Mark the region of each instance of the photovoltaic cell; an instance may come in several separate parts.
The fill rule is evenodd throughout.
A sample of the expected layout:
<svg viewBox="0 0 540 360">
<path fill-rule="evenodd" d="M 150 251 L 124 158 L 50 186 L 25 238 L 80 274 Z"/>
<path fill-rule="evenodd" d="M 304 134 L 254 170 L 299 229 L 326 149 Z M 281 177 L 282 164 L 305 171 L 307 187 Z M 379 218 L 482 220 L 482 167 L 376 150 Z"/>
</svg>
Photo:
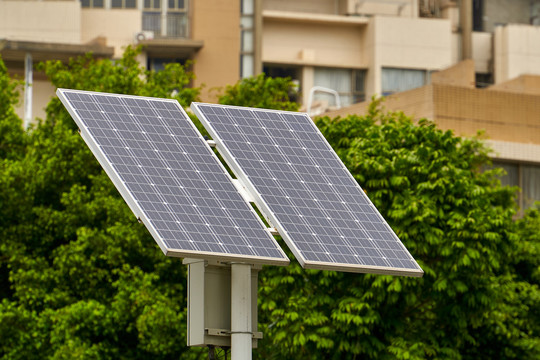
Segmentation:
<svg viewBox="0 0 540 360">
<path fill-rule="evenodd" d="M 278 230 L 303 267 L 370 273 L 422 276 L 422 270 L 360 187 L 308 115 L 300 113 L 197 103 L 193 103 L 191 107 L 213 138 L 221 154 L 244 184 L 254 195 L 256 204 Z"/>
<path fill-rule="evenodd" d="M 173 100 L 60 89 L 56 93 L 79 127 L 82 136 L 136 216 L 144 223 L 165 254 L 172 256 L 250 261 L 266 264 L 287 265 L 288 259 L 253 209 L 238 192 L 227 172 L 177 101 Z"/>
</svg>

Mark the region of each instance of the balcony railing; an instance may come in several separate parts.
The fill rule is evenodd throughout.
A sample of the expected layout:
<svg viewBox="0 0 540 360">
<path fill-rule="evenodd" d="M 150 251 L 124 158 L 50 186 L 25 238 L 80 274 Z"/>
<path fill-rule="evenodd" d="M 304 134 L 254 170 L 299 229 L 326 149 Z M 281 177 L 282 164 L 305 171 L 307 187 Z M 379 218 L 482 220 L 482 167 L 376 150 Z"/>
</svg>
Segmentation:
<svg viewBox="0 0 540 360">
<path fill-rule="evenodd" d="M 173 38 L 189 38 L 188 27 L 188 18 L 186 13 L 182 12 L 168 12 L 167 14 L 163 14 L 160 12 L 145 11 L 143 14 L 142 25 L 143 31 L 153 31 L 156 38 L 162 37 Z"/>
</svg>

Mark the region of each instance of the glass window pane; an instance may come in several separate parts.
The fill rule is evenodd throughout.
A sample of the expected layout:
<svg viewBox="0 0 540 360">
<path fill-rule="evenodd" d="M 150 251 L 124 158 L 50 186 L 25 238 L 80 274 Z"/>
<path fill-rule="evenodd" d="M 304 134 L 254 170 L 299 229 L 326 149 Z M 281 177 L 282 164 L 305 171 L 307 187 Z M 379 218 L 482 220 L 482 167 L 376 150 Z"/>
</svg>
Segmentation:
<svg viewBox="0 0 540 360">
<path fill-rule="evenodd" d="M 93 3 L 93 7 L 98 8 L 102 8 L 104 4 L 103 0 L 94 0 Z"/>
<path fill-rule="evenodd" d="M 176 7 L 175 0 L 169 0 L 168 3 L 168 8 L 171 9 L 176 9 Z"/>
<path fill-rule="evenodd" d="M 171 37 L 187 37 L 187 15 L 182 12 L 173 12 L 167 14 L 167 35 Z"/>
<path fill-rule="evenodd" d="M 252 55 L 242 55 L 241 58 L 241 69 L 242 75 L 241 73 L 242 78 L 254 76 L 254 59 Z"/>
<path fill-rule="evenodd" d="M 111 7 L 114 8 L 121 8 L 122 6 L 122 0 L 112 0 L 111 3 Z"/>
<path fill-rule="evenodd" d="M 242 28 L 253 28 L 253 17 L 251 16 L 242 16 L 241 19 L 241 24 Z"/>
<path fill-rule="evenodd" d="M 136 8 L 136 0 L 125 0 L 125 7 L 128 8 Z"/>
<path fill-rule="evenodd" d="M 250 30 L 243 30 L 242 33 L 242 51 L 245 52 L 253 52 L 253 32 Z"/>
<path fill-rule="evenodd" d="M 403 69 L 389 68 L 382 68 L 382 91 L 384 96 L 392 93 L 404 91 L 424 86 L 426 74 L 424 70 Z"/>
<path fill-rule="evenodd" d="M 365 75 L 366 71 L 364 70 L 356 70 L 354 71 L 355 75 L 355 84 L 354 91 L 363 93 L 365 90 Z"/>
<path fill-rule="evenodd" d="M 250 15 L 254 14 L 254 0 L 241 0 L 241 14 Z"/>
<path fill-rule="evenodd" d="M 83 8 L 87 8 L 90 7 L 90 0 L 81 0 L 81 5 Z"/>
<path fill-rule="evenodd" d="M 499 178 L 503 186 L 519 186 L 519 166 L 516 164 L 509 163 L 497 161 L 493 161 L 493 167 L 497 168 L 501 168 L 505 170 L 506 174 Z"/>
<path fill-rule="evenodd" d="M 153 31 L 155 35 L 157 35 L 161 34 L 161 14 L 158 12 L 143 12 L 142 23 L 142 30 L 147 31 Z"/>
<path fill-rule="evenodd" d="M 340 97 L 341 106 L 347 106 L 353 103 L 352 88 L 352 70 L 346 69 L 320 68 L 315 68 L 314 73 L 314 85 L 324 87 L 338 92 Z M 314 98 L 317 100 L 327 100 L 329 105 L 333 106 L 337 105 L 333 95 L 320 92 L 316 92 Z"/>
<path fill-rule="evenodd" d="M 314 85 L 329 88 L 336 91 L 346 93 L 350 93 L 352 88 L 352 77 L 351 70 L 345 69 L 319 68 L 315 68 L 314 73 Z"/>
<path fill-rule="evenodd" d="M 522 166 L 523 186 L 522 193 L 523 191 L 523 198 L 524 202 L 523 207 L 528 208 L 532 206 L 536 201 L 540 201 L 540 166 L 526 165 Z"/>
</svg>

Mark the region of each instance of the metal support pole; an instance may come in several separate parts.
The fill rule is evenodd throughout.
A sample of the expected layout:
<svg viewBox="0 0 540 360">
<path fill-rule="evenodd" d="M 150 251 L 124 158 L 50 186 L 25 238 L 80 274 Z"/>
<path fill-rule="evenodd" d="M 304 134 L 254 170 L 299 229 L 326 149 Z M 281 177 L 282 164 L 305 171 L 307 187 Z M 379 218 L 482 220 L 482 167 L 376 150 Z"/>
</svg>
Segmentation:
<svg viewBox="0 0 540 360">
<path fill-rule="evenodd" d="M 33 61 L 31 53 L 27 52 L 25 58 L 25 75 L 24 98 L 24 127 L 25 129 L 29 127 L 32 120 L 32 96 L 33 88 L 32 90 L 33 78 Z"/>
<path fill-rule="evenodd" d="M 460 7 L 460 23 L 461 29 L 462 51 L 462 60 L 472 59 L 472 28 L 473 24 L 472 9 L 472 0 L 461 0 Z"/>
<path fill-rule="evenodd" d="M 251 264 L 233 263 L 231 265 L 231 360 L 252 360 L 252 346 L 251 291 Z"/>
</svg>

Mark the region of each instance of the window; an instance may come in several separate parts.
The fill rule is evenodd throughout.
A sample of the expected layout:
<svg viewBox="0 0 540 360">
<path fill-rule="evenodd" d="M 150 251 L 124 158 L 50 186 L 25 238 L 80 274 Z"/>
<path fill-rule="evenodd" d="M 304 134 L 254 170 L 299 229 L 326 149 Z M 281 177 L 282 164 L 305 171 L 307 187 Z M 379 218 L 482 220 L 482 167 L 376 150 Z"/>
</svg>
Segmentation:
<svg viewBox="0 0 540 360">
<path fill-rule="evenodd" d="M 163 2 L 160 0 L 144 0 L 144 6 L 142 26 L 144 31 L 153 31 L 155 37 L 186 38 L 189 36 L 188 31 L 189 28 L 188 23 L 187 8 L 188 2 L 185 0 L 167 0 Z"/>
<path fill-rule="evenodd" d="M 288 77 L 294 80 L 299 80 L 301 72 L 299 67 L 276 66 L 274 65 L 264 65 L 263 71 L 267 76 L 274 77 L 279 77 L 284 78 Z"/>
<path fill-rule="evenodd" d="M 316 67 L 314 73 L 314 86 L 320 86 L 334 90 L 338 92 L 342 106 L 347 106 L 357 102 L 365 101 L 365 70 L 355 69 L 322 68 Z M 318 93 L 314 96 L 316 100 L 327 100 L 330 105 L 335 105 L 333 97 L 330 94 Z"/>
<path fill-rule="evenodd" d="M 136 5 L 137 1 L 135 0 L 111 0 L 111 8 L 116 9 L 135 9 L 137 4 Z"/>
<path fill-rule="evenodd" d="M 398 92 L 404 91 L 420 87 L 427 83 L 427 71 L 423 70 L 392 68 L 382 68 L 382 94 L 385 96 Z"/>
<path fill-rule="evenodd" d="M 166 19 L 167 23 L 167 36 L 170 37 L 180 38 L 184 38 L 188 37 L 187 17 L 187 13 L 186 2 L 183 0 L 168 0 L 168 6 Z"/>
<path fill-rule="evenodd" d="M 104 6 L 104 0 L 81 0 L 81 7 L 84 8 L 103 8 Z"/>
<path fill-rule="evenodd" d="M 185 11 L 185 1 L 183 0 L 168 0 L 168 10 L 171 11 Z"/>
<path fill-rule="evenodd" d="M 523 208 L 527 209 L 528 208 L 534 205 L 535 201 L 540 201 L 540 166 L 526 165 L 520 166 L 522 174 L 522 181 L 523 203 Z"/>
<path fill-rule="evenodd" d="M 147 31 L 153 31 L 155 36 L 161 36 L 161 0 L 144 0 L 144 8 L 142 22 L 142 30 Z"/>
<path fill-rule="evenodd" d="M 268 76 L 274 78 L 278 77 L 283 78 L 290 78 L 294 84 L 295 89 L 289 93 L 289 97 L 291 101 L 295 102 L 299 101 L 297 93 L 301 91 L 300 87 L 301 81 L 301 67 L 293 67 L 270 65 L 265 65 L 263 68 L 263 72 Z"/>
<path fill-rule="evenodd" d="M 518 186 L 521 190 L 517 198 L 517 204 L 520 209 L 527 209 L 534 205 L 535 201 L 540 201 L 540 165 L 534 165 L 497 161 L 493 161 L 493 167 L 499 167 L 504 169 L 508 173 L 500 178 L 502 184 L 510 186 Z"/>
<path fill-rule="evenodd" d="M 178 63 L 182 65 L 186 64 L 187 59 L 181 58 L 153 58 L 149 57 L 147 61 L 147 68 L 154 71 L 158 72 L 164 70 L 165 66 L 170 63 Z"/>
<path fill-rule="evenodd" d="M 255 67 L 254 24 L 254 0 L 241 0 L 241 18 L 240 22 L 241 32 L 241 43 L 240 66 L 240 72 L 241 78 L 249 77 L 255 75 Z"/>
<path fill-rule="evenodd" d="M 161 8 L 161 0 L 144 0 L 144 9 L 147 10 L 160 10 Z"/>
<path fill-rule="evenodd" d="M 472 8 L 473 16 L 473 31 L 482 32 L 484 29 L 483 23 L 484 15 L 484 0 L 473 0 Z"/>
<path fill-rule="evenodd" d="M 475 82 L 476 88 L 485 88 L 490 86 L 494 84 L 493 77 L 491 73 L 475 73 Z"/>
</svg>

